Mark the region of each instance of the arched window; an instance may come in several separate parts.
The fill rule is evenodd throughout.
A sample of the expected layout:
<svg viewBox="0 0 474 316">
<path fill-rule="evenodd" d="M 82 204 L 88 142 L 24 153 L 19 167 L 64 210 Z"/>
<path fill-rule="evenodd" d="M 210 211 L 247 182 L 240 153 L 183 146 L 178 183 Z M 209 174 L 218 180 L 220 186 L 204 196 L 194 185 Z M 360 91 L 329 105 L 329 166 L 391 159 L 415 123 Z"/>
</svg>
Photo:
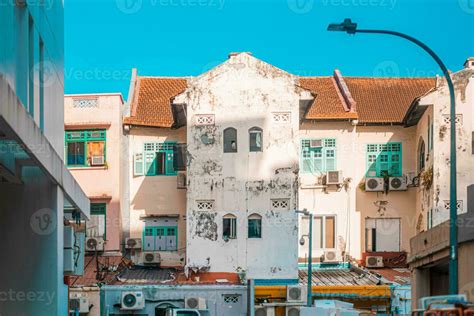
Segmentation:
<svg viewBox="0 0 474 316">
<path fill-rule="evenodd" d="M 258 214 L 253 214 L 248 217 L 248 238 L 261 238 L 262 236 L 262 217 Z"/>
<path fill-rule="evenodd" d="M 418 149 L 418 171 L 420 172 L 424 170 L 425 166 L 425 161 L 426 157 L 425 153 L 426 149 L 425 148 L 425 144 L 424 140 L 420 137 Z"/>
<path fill-rule="evenodd" d="M 237 152 L 237 130 L 234 128 L 230 127 L 225 129 L 223 134 L 224 136 L 224 153 L 233 153 Z"/>
<path fill-rule="evenodd" d="M 236 227 L 237 223 L 237 217 L 232 214 L 226 214 L 223 218 L 223 238 L 224 240 L 233 239 L 237 238 L 237 231 Z"/>
<path fill-rule="evenodd" d="M 261 128 L 257 127 L 252 127 L 249 131 L 249 151 L 252 152 L 261 152 L 263 149 L 263 132 Z"/>
</svg>

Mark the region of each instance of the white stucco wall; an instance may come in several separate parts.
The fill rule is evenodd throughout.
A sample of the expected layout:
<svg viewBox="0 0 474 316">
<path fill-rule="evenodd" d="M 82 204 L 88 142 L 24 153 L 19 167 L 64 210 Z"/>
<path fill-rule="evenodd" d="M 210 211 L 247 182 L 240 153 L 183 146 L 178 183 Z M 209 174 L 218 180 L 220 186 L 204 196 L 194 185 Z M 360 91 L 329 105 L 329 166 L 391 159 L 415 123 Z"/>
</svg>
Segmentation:
<svg viewBox="0 0 474 316">
<path fill-rule="evenodd" d="M 448 89 L 444 80 L 440 82 L 440 87 L 420 100 L 420 104 L 429 106 L 420 122 L 418 135 L 427 134 L 427 127 L 420 124 L 426 124 L 428 114 L 434 122 L 434 146 L 433 151 L 430 155 L 433 159 L 429 162 L 433 167 L 433 182 L 432 189 L 425 198 L 419 197 L 423 202 L 419 212 L 423 211 L 423 217 L 427 217 L 426 213 L 429 209 L 433 209 L 432 225 L 435 226 L 449 219 L 449 208 L 445 202 L 449 201 L 450 187 L 450 126 L 447 117 L 450 112 L 450 102 Z M 474 69 L 465 69 L 453 74 L 453 82 L 455 86 L 456 104 L 456 114 L 459 118 L 456 131 L 457 175 L 457 198 L 461 203 L 461 208 L 457 210 L 459 214 L 467 213 L 467 186 L 474 184 L 474 157 L 472 149 L 472 133 L 474 129 L 474 90 L 473 83 Z"/>
<path fill-rule="evenodd" d="M 297 278 L 297 217 L 294 211 L 297 205 L 297 139 L 300 92 L 296 86 L 294 77 L 245 53 L 229 57 L 228 61 L 199 77 L 190 80 L 188 89 L 175 99 L 175 103 L 187 103 L 187 126 L 189 161 L 188 166 L 187 225 L 187 263 L 188 267 L 209 266 L 211 271 L 234 272 L 240 268 L 246 270 L 248 277 L 260 279 L 277 278 Z M 228 127 L 236 128 L 238 135 L 238 153 L 223 153 L 223 130 Z M 228 213 L 237 217 L 237 238 L 225 241 L 222 236 L 222 217 Z M 262 238 L 247 239 L 247 217 L 254 213 L 262 216 Z M 263 152 L 249 152 L 249 137 L 248 130 L 255 126 L 263 129 Z M 196 126 L 197 114 L 215 114 L 215 124 L 210 126 Z M 290 199 L 288 210 L 272 210 L 271 199 L 278 198 Z M 273 122 L 272 112 L 288 112 L 291 116 L 291 121 L 281 125 Z M 210 210 L 197 210 L 197 202 L 201 200 L 212 200 L 215 206 Z"/>
</svg>

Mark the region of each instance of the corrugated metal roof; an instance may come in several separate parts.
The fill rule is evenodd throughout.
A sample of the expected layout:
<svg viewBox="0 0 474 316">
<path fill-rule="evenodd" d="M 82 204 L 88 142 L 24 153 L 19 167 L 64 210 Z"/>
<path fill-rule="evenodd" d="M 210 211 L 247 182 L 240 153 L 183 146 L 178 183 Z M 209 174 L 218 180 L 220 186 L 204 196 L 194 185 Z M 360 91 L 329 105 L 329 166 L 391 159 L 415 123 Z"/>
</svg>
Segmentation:
<svg viewBox="0 0 474 316">
<path fill-rule="evenodd" d="M 317 269 L 312 271 L 312 284 L 316 286 L 318 285 L 325 286 L 342 286 L 365 285 L 377 285 L 381 284 L 380 279 L 368 272 L 366 273 L 361 273 L 360 271 L 353 269 Z M 299 270 L 299 278 L 301 284 L 307 284 L 307 280 L 308 276 L 307 270 Z"/>
</svg>

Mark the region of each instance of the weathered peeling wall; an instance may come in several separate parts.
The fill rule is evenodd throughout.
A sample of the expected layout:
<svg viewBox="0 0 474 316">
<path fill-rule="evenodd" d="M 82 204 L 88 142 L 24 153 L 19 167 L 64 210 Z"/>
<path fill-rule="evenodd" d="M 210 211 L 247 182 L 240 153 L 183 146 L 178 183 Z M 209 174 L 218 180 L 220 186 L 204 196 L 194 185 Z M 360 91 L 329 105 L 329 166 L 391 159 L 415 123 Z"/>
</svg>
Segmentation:
<svg viewBox="0 0 474 316">
<path fill-rule="evenodd" d="M 294 77 L 247 54 L 238 54 L 219 66 L 197 78 L 190 80 L 188 89 L 179 98 L 188 105 L 187 127 L 189 160 L 188 165 L 187 227 L 188 234 L 187 251 L 187 265 L 191 267 L 209 265 L 211 270 L 234 272 L 240 268 L 245 270 L 250 278 L 297 278 L 297 217 L 294 210 L 297 204 L 297 158 L 294 149 L 297 145 L 299 94 Z M 223 130 L 229 126 L 238 130 L 238 153 L 223 153 Z M 222 238 L 222 217 L 229 213 L 237 217 L 237 238 L 226 241 Z M 255 213 L 262 217 L 262 239 L 247 239 L 247 217 Z M 255 126 L 263 129 L 263 152 L 249 152 L 249 129 Z M 197 114 L 215 114 L 215 124 L 210 126 L 196 126 Z M 271 199 L 290 199 L 289 210 L 272 210 Z M 290 123 L 274 123 L 273 112 L 289 112 L 291 117 Z M 215 203 L 211 210 L 197 210 L 197 202 L 201 200 L 211 200 Z"/>
<path fill-rule="evenodd" d="M 430 163 L 433 169 L 433 176 L 432 187 L 427 197 L 420 197 L 419 212 L 425 212 L 429 209 L 433 209 L 432 225 L 435 226 L 449 219 L 449 204 L 448 206 L 450 187 L 450 126 L 447 117 L 450 112 L 449 92 L 443 79 L 438 89 L 420 100 L 420 104 L 429 105 L 429 111 L 425 112 L 423 119 L 427 119 L 427 114 L 434 118 L 434 146 Z M 455 86 L 456 106 L 456 114 L 458 118 L 456 133 L 457 171 L 457 198 L 460 203 L 458 213 L 462 214 L 468 212 L 467 186 L 474 183 L 474 158 L 472 146 L 472 133 L 474 129 L 474 90 L 473 83 L 474 69 L 465 69 L 453 74 L 453 82 Z M 425 129 L 420 129 L 419 134 L 425 133 Z M 420 192 L 421 196 L 426 193 Z"/>
</svg>

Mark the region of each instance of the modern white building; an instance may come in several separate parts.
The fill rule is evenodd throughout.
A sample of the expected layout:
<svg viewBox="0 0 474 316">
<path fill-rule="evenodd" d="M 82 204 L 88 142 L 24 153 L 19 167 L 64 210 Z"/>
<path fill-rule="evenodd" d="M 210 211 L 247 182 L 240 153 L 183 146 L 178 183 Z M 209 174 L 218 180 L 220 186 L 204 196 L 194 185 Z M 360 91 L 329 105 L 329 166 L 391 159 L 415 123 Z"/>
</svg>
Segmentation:
<svg viewBox="0 0 474 316">
<path fill-rule="evenodd" d="M 0 271 L 0 315 L 67 315 L 67 287 L 64 283 L 64 257 L 69 264 L 67 253 L 72 254 L 72 249 L 63 250 L 64 207 L 71 210 L 76 220 L 89 218 L 89 201 L 63 163 L 64 148 L 63 49 L 63 1 L 8 1 L 2 3 L 0 10 L 0 97 L 0 240 L 0 250 L 3 258 Z"/>
</svg>

